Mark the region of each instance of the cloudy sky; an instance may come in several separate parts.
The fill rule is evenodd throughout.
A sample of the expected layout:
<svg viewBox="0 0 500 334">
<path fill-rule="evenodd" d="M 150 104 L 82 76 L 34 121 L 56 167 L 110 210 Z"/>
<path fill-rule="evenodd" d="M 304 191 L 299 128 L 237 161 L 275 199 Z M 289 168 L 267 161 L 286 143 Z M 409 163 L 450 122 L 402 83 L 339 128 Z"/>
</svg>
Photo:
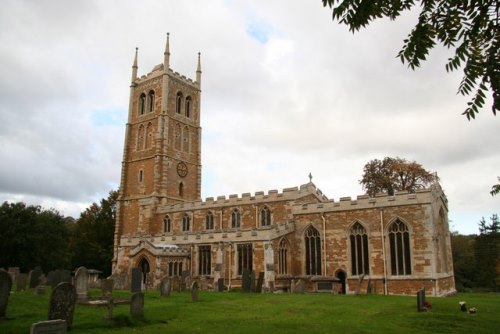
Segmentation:
<svg viewBox="0 0 500 334">
<path fill-rule="evenodd" d="M 21 201 L 59 210 L 62 214 L 77 217 L 91 202 L 99 200 L 118 187 L 132 63 L 135 47 L 139 47 L 139 74 L 145 74 L 162 61 L 166 35 L 170 31 L 171 68 L 191 78 L 195 77 L 197 53 L 201 51 L 202 75 L 203 178 L 202 197 L 208 197 L 285 188 L 307 183 L 310 172 L 314 183 L 331 199 L 364 193 L 359 183 L 364 165 L 371 159 L 398 156 L 421 163 L 428 170 L 438 172 L 448 199 L 452 229 L 465 233 L 477 233 L 477 224 L 482 216 L 487 218 L 500 211 L 500 198 L 488 194 L 500 174 L 499 119 L 486 108 L 470 123 L 462 114 L 468 99 L 456 94 L 461 72 L 447 74 L 444 65 L 451 51 L 439 47 L 431 52 L 429 61 L 416 71 L 410 70 L 395 57 L 417 17 L 411 12 L 396 21 L 380 20 L 355 35 L 331 20 L 331 12 L 322 6 L 322 1 L 278 0 L 237 1 L 233 0 L 191 1 L 74 0 L 0 0 L 2 7 L 0 14 L 0 201 Z"/>
</svg>

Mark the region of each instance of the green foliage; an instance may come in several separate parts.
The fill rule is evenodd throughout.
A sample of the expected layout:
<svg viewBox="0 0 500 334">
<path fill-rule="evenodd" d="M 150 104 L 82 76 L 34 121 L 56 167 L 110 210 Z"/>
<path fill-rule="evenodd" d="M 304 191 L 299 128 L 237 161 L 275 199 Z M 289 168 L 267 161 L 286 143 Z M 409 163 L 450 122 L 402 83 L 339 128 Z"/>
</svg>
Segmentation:
<svg viewBox="0 0 500 334">
<path fill-rule="evenodd" d="M 500 183 L 495 185 L 494 186 L 493 184 L 492 189 L 490 193 L 493 197 L 494 196 L 500 193 Z M 500 182 L 500 177 L 498 177 L 498 181 Z"/>
<path fill-rule="evenodd" d="M 0 252 L 0 267 L 16 266 L 25 271 L 40 265 L 44 270 L 51 270 L 59 268 L 67 267 L 69 263 L 67 242 L 69 234 L 64 218 L 56 210 L 45 210 L 38 206 L 28 206 L 23 203 L 10 203 L 4 202 L 0 208 Z"/>
<path fill-rule="evenodd" d="M 404 42 L 404 46 L 398 55 L 402 62 L 407 62 L 410 68 L 414 69 L 420 66 L 420 61 L 425 61 L 430 50 L 438 43 L 450 48 L 455 48 L 455 55 L 449 59 L 445 69 L 449 72 L 463 67 L 463 78 L 459 86 L 458 92 L 463 95 L 469 95 L 475 90 L 474 95 L 463 113 L 469 120 L 475 118 L 475 116 L 484 105 L 487 91 L 491 91 L 493 100 L 491 109 L 494 115 L 500 110 L 500 31 L 499 20 L 500 3 L 496 0 L 475 1 L 467 0 L 448 1 L 430 0 L 423 1 L 405 0 L 322 0 L 324 6 L 329 6 L 333 12 L 333 19 L 349 26 L 351 31 L 356 31 L 378 18 L 387 17 L 394 20 L 403 12 L 414 8 L 420 2 L 420 13 L 418 22 Z"/>
<path fill-rule="evenodd" d="M 475 245 L 476 235 L 461 235 L 457 233 L 452 233 L 451 238 L 451 244 L 453 260 L 453 264 L 455 279 L 455 285 L 457 290 L 462 292 L 469 291 L 477 286 L 475 279 L 476 270 L 475 259 Z"/>
<path fill-rule="evenodd" d="M 475 246 L 476 270 L 476 281 L 477 285 L 483 287 L 497 291 L 500 286 L 498 278 L 500 274 L 499 269 L 497 265 L 500 260 L 500 222 L 497 215 L 494 213 L 490 219 L 491 223 L 489 224 L 482 218 L 479 224 L 479 229 L 480 233 L 476 238 Z"/>
</svg>

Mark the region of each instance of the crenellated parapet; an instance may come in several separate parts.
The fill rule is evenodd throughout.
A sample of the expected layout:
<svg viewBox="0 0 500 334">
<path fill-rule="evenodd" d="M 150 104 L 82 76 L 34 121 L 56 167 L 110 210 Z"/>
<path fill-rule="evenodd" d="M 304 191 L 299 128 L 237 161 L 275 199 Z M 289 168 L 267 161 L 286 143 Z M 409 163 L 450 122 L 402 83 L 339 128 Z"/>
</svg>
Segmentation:
<svg viewBox="0 0 500 334">
<path fill-rule="evenodd" d="M 164 64 L 158 64 L 148 73 L 139 77 L 134 80 L 134 85 L 139 85 L 149 81 L 153 79 L 161 77 L 164 73 Z M 175 72 L 171 69 L 169 69 L 168 74 L 171 78 L 179 81 L 194 88 L 198 88 L 196 83 L 194 80 L 183 75 L 178 72 Z"/>
<path fill-rule="evenodd" d="M 240 195 L 232 194 L 227 197 L 226 196 L 210 197 L 206 198 L 205 201 L 200 200 L 198 201 L 188 202 L 165 205 L 158 209 L 158 213 L 164 213 L 184 211 L 202 210 L 208 208 L 218 208 L 237 205 L 249 205 L 258 203 L 259 204 L 282 201 L 293 201 L 306 196 L 311 195 L 315 197 L 317 201 L 324 202 L 328 201 L 328 198 L 312 182 L 298 187 L 284 188 L 281 193 L 277 190 L 270 190 L 266 193 L 263 191 L 258 191 L 253 194 L 249 193 L 244 193 Z"/>
</svg>

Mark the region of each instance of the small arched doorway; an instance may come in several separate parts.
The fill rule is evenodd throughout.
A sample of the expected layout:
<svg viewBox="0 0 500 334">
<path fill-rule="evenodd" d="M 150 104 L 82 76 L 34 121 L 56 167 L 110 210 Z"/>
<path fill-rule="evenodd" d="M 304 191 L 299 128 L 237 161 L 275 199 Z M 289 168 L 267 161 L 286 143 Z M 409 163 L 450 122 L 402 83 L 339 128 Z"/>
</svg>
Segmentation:
<svg viewBox="0 0 500 334">
<path fill-rule="evenodd" d="M 140 269 L 141 267 L 142 275 L 142 281 L 145 286 L 148 283 L 147 280 L 148 275 L 150 271 L 150 266 L 148 261 L 146 258 L 142 258 L 139 264 Z"/>
<path fill-rule="evenodd" d="M 340 289 L 338 290 L 339 294 L 346 294 L 346 273 L 342 270 L 338 270 L 334 276 L 340 280 Z"/>
</svg>

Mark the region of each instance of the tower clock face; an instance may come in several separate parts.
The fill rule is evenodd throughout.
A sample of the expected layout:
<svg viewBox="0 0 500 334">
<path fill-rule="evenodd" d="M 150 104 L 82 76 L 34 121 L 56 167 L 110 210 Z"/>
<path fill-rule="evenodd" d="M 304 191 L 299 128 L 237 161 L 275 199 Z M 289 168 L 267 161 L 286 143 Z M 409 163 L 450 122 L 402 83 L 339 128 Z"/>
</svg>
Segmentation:
<svg viewBox="0 0 500 334">
<path fill-rule="evenodd" d="M 188 174 L 188 170 L 187 165 L 183 162 L 179 162 L 177 165 L 177 172 L 180 177 L 184 177 Z"/>
</svg>

